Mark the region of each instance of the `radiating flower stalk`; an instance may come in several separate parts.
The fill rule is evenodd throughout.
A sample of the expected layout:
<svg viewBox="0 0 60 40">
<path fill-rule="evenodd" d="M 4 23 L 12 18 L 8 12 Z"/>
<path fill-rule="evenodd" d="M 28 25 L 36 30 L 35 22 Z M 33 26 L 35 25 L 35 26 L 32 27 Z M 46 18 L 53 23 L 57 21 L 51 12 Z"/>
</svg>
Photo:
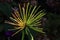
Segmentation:
<svg viewBox="0 0 60 40">
<path fill-rule="evenodd" d="M 29 38 L 32 40 L 34 40 L 34 38 L 32 34 L 31 33 L 30 29 L 31 29 L 38 32 L 44 33 L 43 30 L 43 28 L 39 28 L 37 27 L 41 25 L 40 19 L 41 21 L 41 19 L 45 14 L 43 10 L 42 10 L 38 12 L 38 11 L 40 7 L 39 5 L 39 7 L 30 5 L 28 2 L 27 5 L 25 7 L 21 7 L 20 3 L 19 6 L 19 10 L 14 10 L 14 13 L 12 13 L 12 17 L 8 17 L 14 22 L 6 21 L 4 22 L 12 25 L 14 25 L 14 29 L 7 29 L 10 30 L 19 30 L 13 34 L 11 35 L 13 36 L 22 31 L 22 39 L 20 40 L 24 40 L 24 35 L 26 34 L 31 37 Z"/>
</svg>

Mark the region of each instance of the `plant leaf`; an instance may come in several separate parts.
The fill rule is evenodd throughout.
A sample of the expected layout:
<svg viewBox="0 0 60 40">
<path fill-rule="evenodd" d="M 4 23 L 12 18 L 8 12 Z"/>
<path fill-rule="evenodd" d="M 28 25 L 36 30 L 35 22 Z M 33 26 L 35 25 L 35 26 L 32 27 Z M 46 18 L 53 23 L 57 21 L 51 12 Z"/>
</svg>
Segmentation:
<svg viewBox="0 0 60 40">
<path fill-rule="evenodd" d="M 38 32 L 42 33 L 46 33 L 44 32 L 43 32 L 43 28 L 34 27 L 30 26 L 29 28 L 30 28 Z"/>
</svg>

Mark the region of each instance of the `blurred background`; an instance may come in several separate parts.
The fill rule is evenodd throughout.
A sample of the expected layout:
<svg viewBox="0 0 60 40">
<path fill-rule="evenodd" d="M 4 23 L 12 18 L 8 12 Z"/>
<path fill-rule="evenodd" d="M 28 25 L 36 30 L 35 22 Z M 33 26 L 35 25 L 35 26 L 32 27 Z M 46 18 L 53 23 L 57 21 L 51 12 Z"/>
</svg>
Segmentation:
<svg viewBox="0 0 60 40">
<path fill-rule="evenodd" d="M 18 3 L 20 3 L 23 8 L 23 4 L 26 3 L 30 2 L 30 4 L 34 6 L 35 5 L 39 6 L 40 5 L 41 6 L 41 10 L 44 9 L 46 13 L 46 14 L 42 19 L 42 25 L 44 29 L 44 31 L 46 34 L 45 35 L 40 33 L 39 33 L 34 37 L 36 37 L 35 40 L 60 40 L 60 0 L 0 0 L 0 40 L 8 40 L 8 38 L 7 38 L 9 35 L 7 37 L 6 33 L 8 32 L 9 33 L 7 30 L 9 27 L 10 26 L 4 24 L 5 19 L 6 20 L 9 20 L 8 16 L 12 16 L 10 15 L 12 11 L 10 10 L 12 10 L 11 7 L 16 8 L 14 7 L 18 7 Z M 9 38 L 12 40 L 14 39 L 15 40 L 20 40 L 20 35 L 19 37 L 20 34 L 21 33 L 18 34 L 14 37 Z M 8 28 L 6 27 L 8 26 Z M 26 38 L 25 37 L 25 39 L 26 39 Z"/>
</svg>

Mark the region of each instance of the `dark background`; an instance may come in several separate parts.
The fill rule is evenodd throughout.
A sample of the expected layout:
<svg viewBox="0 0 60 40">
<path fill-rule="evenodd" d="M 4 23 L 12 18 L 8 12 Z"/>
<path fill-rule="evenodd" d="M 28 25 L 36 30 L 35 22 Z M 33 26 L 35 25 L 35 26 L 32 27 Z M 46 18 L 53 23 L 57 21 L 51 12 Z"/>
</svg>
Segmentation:
<svg viewBox="0 0 60 40">
<path fill-rule="evenodd" d="M 18 0 L 0 0 L 0 24 L 1 26 L 0 26 L 0 40 L 7 40 L 7 38 L 6 35 L 5 35 L 6 29 L 8 28 L 1 25 L 4 25 L 4 21 L 9 19 L 8 16 L 11 16 L 10 14 L 11 14 L 11 5 L 12 7 L 17 6 L 18 3 L 21 3 L 21 5 L 23 5 L 23 3 L 27 3 L 27 2 L 30 2 L 32 6 L 33 5 L 34 6 L 34 5 L 40 5 L 41 6 L 41 9 L 45 9 L 46 11 L 45 11 L 47 13 L 46 16 L 44 16 L 42 23 L 44 25 L 43 27 L 45 32 L 45 31 L 47 36 L 50 40 L 60 40 L 60 0 L 21 0 L 21 1 L 18 1 Z M 13 37 L 11 40 L 15 39 L 16 40 L 21 37 L 20 36 L 17 36 L 20 35 L 20 34 L 17 35 L 17 34 L 15 38 Z M 41 38 L 41 40 L 42 40 L 42 38 L 44 38 L 44 36 L 42 35 L 40 36 L 40 34 L 38 34 L 37 38 L 38 37 L 38 39 Z M 44 23 L 44 24 L 43 23 Z M 6 26 L 6 25 L 5 25 Z M 47 39 L 46 40 L 47 40 Z"/>
</svg>

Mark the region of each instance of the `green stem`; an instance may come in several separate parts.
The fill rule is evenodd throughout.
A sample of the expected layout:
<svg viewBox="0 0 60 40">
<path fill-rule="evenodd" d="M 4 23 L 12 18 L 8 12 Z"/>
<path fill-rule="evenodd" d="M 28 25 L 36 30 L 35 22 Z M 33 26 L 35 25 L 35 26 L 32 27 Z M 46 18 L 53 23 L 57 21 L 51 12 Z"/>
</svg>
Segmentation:
<svg viewBox="0 0 60 40">
<path fill-rule="evenodd" d="M 29 29 L 27 29 L 30 35 L 31 39 L 32 40 L 34 40 L 34 38 Z"/>
<path fill-rule="evenodd" d="M 24 29 L 22 32 L 22 39 L 20 40 L 24 40 Z"/>
</svg>

